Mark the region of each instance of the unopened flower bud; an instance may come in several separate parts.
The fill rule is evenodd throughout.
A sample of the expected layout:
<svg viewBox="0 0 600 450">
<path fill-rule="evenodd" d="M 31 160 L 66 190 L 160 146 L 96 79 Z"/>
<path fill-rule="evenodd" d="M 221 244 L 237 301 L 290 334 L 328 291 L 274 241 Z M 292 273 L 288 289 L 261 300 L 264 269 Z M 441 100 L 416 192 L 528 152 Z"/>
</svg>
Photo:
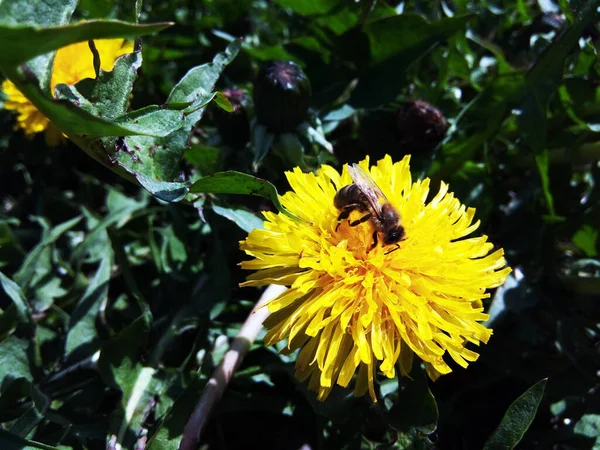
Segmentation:
<svg viewBox="0 0 600 450">
<path fill-rule="evenodd" d="M 267 63 L 261 67 L 254 84 L 254 98 L 256 115 L 258 122 L 264 125 L 272 132 L 281 133 L 292 131 L 296 126 L 305 121 L 310 103 L 311 89 L 310 81 L 298 65 L 290 61 L 276 61 Z"/>
<path fill-rule="evenodd" d="M 396 131 L 401 144 L 404 149 L 408 154 L 417 151 L 432 151 L 444 138 L 448 128 L 448 124 L 444 116 L 438 109 L 426 102 L 421 100 L 413 100 L 405 103 L 397 110 L 396 117 Z"/>
</svg>

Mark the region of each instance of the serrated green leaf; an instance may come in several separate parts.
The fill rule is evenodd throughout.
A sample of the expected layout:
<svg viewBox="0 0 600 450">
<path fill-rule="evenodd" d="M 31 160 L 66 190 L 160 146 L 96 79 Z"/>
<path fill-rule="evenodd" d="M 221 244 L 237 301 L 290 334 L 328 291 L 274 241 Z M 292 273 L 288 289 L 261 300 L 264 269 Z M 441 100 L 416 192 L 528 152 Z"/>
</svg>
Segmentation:
<svg viewBox="0 0 600 450">
<path fill-rule="evenodd" d="M 0 273 L 0 282 L 6 294 L 10 297 L 17 312 L 17 316 L 20 322 L 29 326 L 33 325 L 33 321 L 30 308 L 24 295 L 20 287 L 13 281 L 1 272 Z"/>
<path fill-rule="evenodd" d="M 23 63 L 36 56 L 50 52 L 73 43 L 94 39 L 119 38 L 133 38 L 153 33 L 164 29 L 172 25 L 172 23 L 137 24 L 113 20 L 90 20 L 58 27 L 41 28 L 36 26 L 26 25 L 11 25 L 0 23 L 0 48 L 4 49 L 0 55 L 0 67 L 4 68 L 13 67 Z"/>
<path fill-rule="evenodd" d="M 72 360 L 79 360 L 91 355 L 99 349 L 100 345 L 96 322 L 102 304 L 107 301 L 108 293 L 108 286 L 110 279 L 112 268 L 114 255 L 111 247 L 107 246 L 104 251 L 104 255 L 101 261 L 94 277 L 90 282 L 78 304 L 70 317 L 69 326 L 66 338 L 65 347 L 65 358 Z"/>
<path fill-rule="evenodd" d="M 40 88 L 39 81 L 31 71 L 24 65 L 18 70 L 6 70 L 6 75 L 40 112 L 53 122 L 59 129 L 67 134 L 77 134 L 89 137 L 113 136 L 151 135 L 156 132 L 157 136 L 166 136 L 173 128 L 177 129 L 183 123 L 171 121 L 181 119 L 181 113 L 174 111 L 163 111 L 171 116 L 168 123 L 163 126 L 156 120 L 157 127 L 146 127 L 147 123 L 137 123 L 138 118 L 135 114 L 124 116 L 113 121 L 105 120 L 95 116 L 68 100 L 54 98 Z M 61 87 L 59 91 L 64 97 L 68 92 L 69 88 Z M 145 110 L 136 114 L 144 113 L 156 115 L 156 110 Z M 68 99 L 76 101 L 81 99 L 72 94 Z M 146 121 L 155 117 L 141 117 Z"/>
<path fill-rule="evenodd" d="M 534 385 L 512 403 L 507 410 L 500 424 L 488 439 L 483 450 L 511 450 L 520 442 L 523 436 L 531 424 L 536 414 L 546 386 L 547 379 L 543 379 Z"/>
<path fill-rule="evenodd" d="M 61 85 L 57 86 L 56 98 L 73 99 L 84 109 L 91 114 L 108 119 L 113 119 L 126 115 L 135 79 L 142 64 L 142 54 L 140 45 L 136 45 L 134 52 L 120 57 L 116 60 L 114 68 L 110 71 L 99 70 L 99 74 L 95 79 L 87 78 L 79 82 L 74 86 Z M 80 103 L 83 98 L 85 103 Z"/>
<path fill-rule="evenodd" d="M 211 101 L 215 96 L 214 88 L 216 83 L 225 67 L 232 62 L 237 55 L 241 47 L 241 40 L 236 40 L 229 44 L 225 51 L 216 55 L 211 63 L 204 64 L 190 69 L 173 89 L 170 94 L 167 100 L 167 104 L 172 108 L 185 108 L 186 111 L 196 110 L 203 107 Z"/>
<path fill-rule="evenodd" d="M 214 96 L 214 86 L 225 66 L 231 62 L 239 50 L 241 43 L 237 41 L 228 46 L 225 52 L 216 55 L 212 63 L 202 65 L 190 70 L 172 91 L 167 102 L 168 106 L 179 110 L 173 110 L 151 107 L 127 115 L 129 127 L 132 121 L 154 119 L 153 126 L 164 126 L 170 123 L 174 124 L 169 134 L 159 136 L 156 132 L 154 137 L 144 136 L 128 136 L 122 141 L 105 139 L 102 144 L 110 158 L 130 174 L 151 193 L 162 200 L 172 202 L 180 201 L 186 196 L 188 187 L 186 183 L 179 182 L 180 164 L 184 149 L 189 146 L 189 134 L 196 123 L 201 119 L 206 105 Z M 155 114 L 152 118 L 144 116 L 139 118 L 133 117 L 141 111 Z"/>
<path fill-rule="evenodd" d="M 255 195 L 270 199 L 279 211 L 291 218 L 298 219 L 295 215 L 284 209 L 279 200 L 279 197 L 276 189 L 270 182 L 244 173 L 232 171 L 227 171 L 204 177 L 194 183 L 190 188 L 190 192 L 195 193 L 234 194 Z"/>
</svg>

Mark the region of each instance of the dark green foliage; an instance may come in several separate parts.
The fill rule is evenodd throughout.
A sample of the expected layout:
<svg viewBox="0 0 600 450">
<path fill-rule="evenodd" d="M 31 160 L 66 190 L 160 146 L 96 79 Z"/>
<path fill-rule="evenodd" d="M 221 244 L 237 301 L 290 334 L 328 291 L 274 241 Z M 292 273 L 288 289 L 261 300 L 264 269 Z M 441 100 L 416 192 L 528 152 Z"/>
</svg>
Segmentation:
<svg viewBox="0 0 600 450">
<path fill-rule="evenodd" d="M 408 378 L 377 380 L 378 404 L 337 386 L 324 404 L 292 377 L 295 355 L 285 356 L 256 340 L 202 435 L 201 448 L 326 449 L 595 449 L 600 445 L 599 385 L 600 299 L 600 82 L 598 1 L 374 1 L 309 0 L 239 1 L 0 0 L 0 77 L 10 79 L 70 140 L 57 148 L 46 147 L 42 136 L 26 139 L 9 111 L 0 111 L 0 449 L 93 450 L 109 448 L 175 450 L 206 383 L 261 293 L 257 289 L 237 287 L 247 275 L 237 266 L 245 257 L 238 242 L 262 223 L 262 211 L 284 211 L 277 195 L 289 189 L 283 172 L 297 166 L 306 171 L 389 154 L 396 160 L 409 153 L 414 178 L 429 176 L 435 191 L 443 179 L 462 202 L 477 209 L 481 232 L 504 251 L 513 272 L 485 303 L 494 333 L 478 360 L 431 383 L 417 362 Z M 108 36 L 135 39 L 135 51 L 118 59 L 112 71 L 97 70 L 97 77 L 49 91 L 54 50 L 69 43 Z M 300 79 L 286 103 L 256 81 L 266 61 L 291 61 Z M 428 103 L 428 115 L 415 119 L 413 108 Z"/>
</svg>

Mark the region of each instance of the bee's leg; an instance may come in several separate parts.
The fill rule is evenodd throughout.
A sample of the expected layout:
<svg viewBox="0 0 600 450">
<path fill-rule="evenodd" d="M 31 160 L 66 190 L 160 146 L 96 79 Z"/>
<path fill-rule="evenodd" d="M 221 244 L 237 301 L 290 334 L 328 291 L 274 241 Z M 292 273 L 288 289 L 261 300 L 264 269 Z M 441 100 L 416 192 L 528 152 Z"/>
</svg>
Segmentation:
<svg viewBox="0 0 600 450">
<path fill-rule="evenodd" d="M 376 231 L 374 231 L 372 236 L 373 240 L 373 242 L 370 248 L 371 249 L 375 248 L 378 242 L 378 232 Z"/>
<path fill-rule="evenodd" d="M 367 221 L 372 218 L 372 214 L 371 213 L 367 213 L 366 215 L 361 218 L 350 223 L 349 225 L 352 227 L 358 226 L 358 225 Z"/>
<path fill-rule="evenodd" d="M 340 225 L 341 221 L 347 219 L 351 213 L 353 211 L 359 207 L 359 205 L 355 204 L 350 204 L 343 208 L 337 219 L 338 224 L 337 222 L 336 231 L 337 231 Z"/>
</svg>

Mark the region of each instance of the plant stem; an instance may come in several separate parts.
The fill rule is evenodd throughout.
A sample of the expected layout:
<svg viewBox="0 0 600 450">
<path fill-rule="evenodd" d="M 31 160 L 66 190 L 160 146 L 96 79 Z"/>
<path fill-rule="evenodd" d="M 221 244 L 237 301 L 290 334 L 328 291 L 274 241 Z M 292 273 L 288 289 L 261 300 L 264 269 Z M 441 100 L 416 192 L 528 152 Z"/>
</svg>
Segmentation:
<svg viewBox="0 0 600 450">
<path fill-rule="evenodd" d="M 179 450 L 195 450 L 202 432 L 211 414 L 224 392 L 236 369 L 243 359 L 262 327 L 263 322 L 269 314 L 268 308 L 262 306 L 282 293 L 288 288 L 271 284 L 264 292 L 240 329 L 227 352 L 209 380 L 200 399 L 188 421 L 185 427 Z"/>
</svg>

